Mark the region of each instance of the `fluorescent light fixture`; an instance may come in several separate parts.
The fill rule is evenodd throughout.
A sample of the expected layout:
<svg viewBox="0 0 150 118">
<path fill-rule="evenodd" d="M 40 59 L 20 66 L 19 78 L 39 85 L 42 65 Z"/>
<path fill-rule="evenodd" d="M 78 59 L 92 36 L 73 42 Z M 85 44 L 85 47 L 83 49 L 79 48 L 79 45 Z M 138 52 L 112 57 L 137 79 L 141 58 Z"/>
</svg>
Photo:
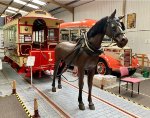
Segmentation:
<svg viewBox="0 0 150 118">
<path fill-rule="evenodd" d="M 38 9 L 39 7 L 35 5 L 31 4 L 27 4 L 27 6 L 35 9 Z"/>
<path fill-rule="evenodd" d="M 29 13 L 23 10 L 19 10 L 19 12 L 24 13 Z"/>
<path fill-rule="evenodd" d="M 6 14 L 2 14 L 1 17 L 6 17 L 7 15 Z"/>
<path fill-rule="evenodd" d="M 6 9 L 8 10 L 4 10 L 7 12 L 11 13 L 15 13 L 17 12 L 13 11 Z"/>
<path fill-rule="evenodd" d="M 28 3 L 25 2 L 20 0 L 14 0 L 15 3 L 16 1 L 16 3 L 24 5 Z"/>
<path fill-rule="evenodd" d="M 19 10 L 19 11 L 23 16 L 27 14 L 29 13 L 23 10 Z"/>
<path fill-rule="evenodd" d="M 12 7 L 8 7 L 9 10 L 18 11 L 19 9 Z"/>
<path fill-rule="evenodd" d="M 39 0 L 32 0 L 32 2 L 40 5 L 46 5 L 46 3 Z"/>
</svg>

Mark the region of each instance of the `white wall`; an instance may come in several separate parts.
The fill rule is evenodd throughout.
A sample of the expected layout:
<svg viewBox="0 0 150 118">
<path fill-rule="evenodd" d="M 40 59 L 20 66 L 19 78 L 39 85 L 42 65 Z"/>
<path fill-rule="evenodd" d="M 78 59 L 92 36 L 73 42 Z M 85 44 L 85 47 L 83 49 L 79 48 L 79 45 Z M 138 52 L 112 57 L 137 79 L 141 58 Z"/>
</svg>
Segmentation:
<svg viewBox="0 0 150 118">
<path fill-rule="evenodd" d="M 79 20 L 90 19 L 100 20 L 102 18 L 106 16 L 109 16 L 116 8 L 117 12 L 117 15 L 123 15 L 122 13 L 123 1 L 121 0 L 96 0 L 98 1 L 94 1 L 80 6 L 75 8 L 75 21 Z"/>
<path fill-rule="evenodd" d="M 125 25 L 127 28 L 127 14 L 136 13 L 136 28 L 132 29 L 128 29 L 126 30 L 126 34 L 129 40 L 128 44 L 127 45 L 131 47 L 135 53 L 142 53 L 146 54 L 146 53 L 150 54 L 150 0 L 126 0 L 126 8 Z M 109 16 L 114 10 L 115 8 L 117 11 L 117 16 L 124 15 L 123 10 L 123 4 L 125 0 L 95 0 L 95 1 L 79 6 L 75 8 L 74 13 L 74 17 L 75 21 L 78 21 L 86 19 L 93 19 L 98 20 L 102 18 L 102 17 Z M 72 21 L 72 14 L 69 12 L 65 11 L 55 15 L 55 16 L 59 18 L 64 19 L 64 21 L 69 22 L 67 21 Z"/>
<path fill-rule="evenodd" d="M 127 33 L 126 34 L 129 40 L 129 41 L 128 45 L 133 48 L 133 51 L 137 53 L 139 53 L 150 54 L 150 1 L 148 0 L 141 0 L 143 1 L 139 0 L 127 0 L 126 10 L 126 14 L 135 13 L 136 13 L 136 28 L 132 29 L 127 29 Z M 126 18 L 126 22 L 127 24 L 127 20 Z"/>
</svg>

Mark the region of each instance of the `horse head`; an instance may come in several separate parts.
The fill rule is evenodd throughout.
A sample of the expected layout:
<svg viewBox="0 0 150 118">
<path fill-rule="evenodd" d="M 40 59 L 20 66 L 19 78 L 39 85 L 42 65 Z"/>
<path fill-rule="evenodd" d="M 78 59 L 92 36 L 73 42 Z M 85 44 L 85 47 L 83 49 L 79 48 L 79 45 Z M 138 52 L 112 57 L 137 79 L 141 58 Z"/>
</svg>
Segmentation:
<svg viewBox="0 0 150 118">
<path fill-rule="evenodd" d="M 119 18 L 115 17 L 116 11 L 116 10 L 108 17 L 107 22 L 105 33 L 105 35 L 106 35 L 111 38 L 116 42 L 117 46 L 121 48 L 125 46 L 127 44 L 128 40 L 124 33 L 123 34 L 123 30 L 125 30 L 125 28 L 123 22 L 119 21 L 125 16 L 117 17 Z"/>
</svg>

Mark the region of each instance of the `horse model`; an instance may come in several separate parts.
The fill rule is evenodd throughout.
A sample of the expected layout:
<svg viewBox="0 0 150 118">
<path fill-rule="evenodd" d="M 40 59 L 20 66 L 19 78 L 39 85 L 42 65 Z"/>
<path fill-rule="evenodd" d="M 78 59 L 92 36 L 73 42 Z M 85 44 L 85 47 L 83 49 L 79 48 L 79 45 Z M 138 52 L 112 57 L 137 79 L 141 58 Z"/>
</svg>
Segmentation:
<svg viewBox="0 0 150 118">
<path fill-rule="evenodd" d="M 76 49 L 77 46 L 78 45 L 67 42 L 63 42 L 58 44 L 55 49 L 55 66 L 53 78 L 52 87 L 52 92 L 56 92 L 55 82 L 55 78 L 58 77 L 58 88 L 60 89 L 62 88 L 61 81 L 61 74 L 64 69 L 65 65 L 70 65 L 77 66 L 79 71 L 78 74 L 79 80 L 78 84 L 79 88 L 79 93 L 78 97 L 79 107 L 80 110 L 84 110 L 85 108 L 84 104 L 82 100 L 82 91 L 84 83 L 83 79 L 85 70 L 87 71 L 87 75 L 88 79 L 87 78 L 88 86 L 88 95 L 89 109 L 91 110 L 95 110 L 95 107 L 92 101 L 91 94 L 92 87 L 93 77 L 95 73 L 95 69 L 99 59 L 99 55 L 102 53 L 101 46 L 102 41 L 105 35 L 106 35 L 111 38 L 115 41 L 117 46 L 121 48 L 122 48 L 127 44 L 128 40 L 123 32 L 121 23 L 120 20 L 124 17 L 115 17 L 116 11 L 116 9 L 108 18 L 108 16 L 100 20 L 87 32 L 87 36 L 85 36 L 84 41 L 84 42 L 80 48 L 78 49 Z"/>
</svg>

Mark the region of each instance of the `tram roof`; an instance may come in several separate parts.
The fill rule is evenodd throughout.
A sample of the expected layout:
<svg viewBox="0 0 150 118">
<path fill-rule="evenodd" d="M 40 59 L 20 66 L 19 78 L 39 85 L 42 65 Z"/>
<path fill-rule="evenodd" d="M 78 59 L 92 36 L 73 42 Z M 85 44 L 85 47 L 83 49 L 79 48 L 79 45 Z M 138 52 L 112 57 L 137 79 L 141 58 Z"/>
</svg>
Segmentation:
<svg viewBox="0 0 150 118">
<path fill-rule="evenodd" d="M 52 15 L 44 10 L 35 10 L 31 12 L 24 16 L 19 18 L 19 19 L 26 18 L 39 18 L 46 19 L 57 20 L 61 22 L 59 23 L 65 22 L 63 20 L 53 17 Z"/>
</svg>

